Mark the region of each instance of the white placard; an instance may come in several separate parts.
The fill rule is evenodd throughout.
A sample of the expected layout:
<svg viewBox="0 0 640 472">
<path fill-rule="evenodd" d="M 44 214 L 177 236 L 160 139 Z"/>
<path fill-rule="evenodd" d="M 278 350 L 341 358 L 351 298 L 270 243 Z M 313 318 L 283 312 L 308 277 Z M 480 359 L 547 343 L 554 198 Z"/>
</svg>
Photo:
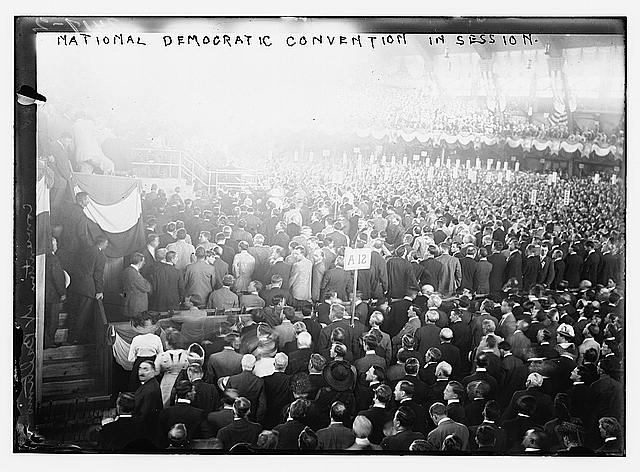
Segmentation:
<svg viewBox="0 0 640 472">
<path fill-rule="evenodd" d="M 396 161 L 396 157 L 397 156 L 393 155 L 391 157 L 391 164 L 394 165 L 395 165 Z"/>
<path fill-rule="evenodd" d="M 423 157 L 427 157 L 428 155 L 427 151 L 421 151 L 420 155 Z"/>
<path fill-rule="evenodd" d="M 481 160 L 478 158 L 476 158 L 475 165 L 476 169 L 479 169 L 481 166 Z"/>
<path fill-rule="evenodd" d="M 402 162 L 403 166 L 407 166 L 408 162 L 408 157 L 407 155 L 403 155 L 403 157 Z"/>
<path fill-rule="evenodd" d="M 492 166 L 493 162 L 493 158 L 492 160 L 491 158 L 487 160 L 487 170 L 490 170 Z"/>
<path fill-rule="evenodd" d="M 359 249 L 345 248 L 344 257 L 344 270 L 369 269 L 371 264 L 371 248 L 363 248 Z"/>
<path fill-rule="evenodd" d="M 498 172 L 501 168 L 501 163 L 500 161 L 496 161 L 496 170 L 498 170 Z"/>
<path fill-rule="evenodd" d="M 448 158 L 447 157 L 446 163 L 446 167 L 449 168 L 451 167 L 451 160 Z"/>
<path fill-rule="evenodd" d="M 455 163 L 455 167 L 458 168 L 459 168 L 461 163 L 460 160 L 461 159 L 456 159 Z"/>
<path fill-rule="evenodd" d="M 593 178 L 594 183 L 598 184 L 600 180 L 600 176 L 599 173 L 596 173 Z"/>
<path fill-rule="evenodd" d="M 611 184 L 614 185 L 616 184 L 617 180 L 617 176 L 616 174 L 612 174 L 611 179 Z"/>
<path fill-rule="evenodd" d="M 437 158 L 435 164 L 436 167 L 440 167 L 441 160 L 440 159 L 440 158 Z"/>
<path fill-rule="evenodd" d="M 503 177 L 504 177 L 502 172 L 499 172 L 497 176 L 497 182 L 500 184 L 504 183 L 503 182 Z"/>
<path fill-rule="evenodd" d="M 506 170 L 504 171 L 508 170 L 508 161 L 505 161 L 503 164 L 503 170 Z"/>
<path fill-rule="evenodd" d="M 507 169 L 506 172 L 506 178 L 507 182 L 511 182 L 513 174 L 512 175 L 512 171 Z"/>
<path fill-rule="evenodd" d="M 534 205 L 536 204 L 537 196 L 537 189 L 532 189 L 530 195 L 530 204 Z"/>
<path fill-rule="evenodd" d="M 420 157 L 420 155 L 418 154 L 413 154 L 413 161 L 419 161 Z"/>
<path fill-rule="evenodd" d="M 519 162 L 516 162 L 515 165 L 515 172 L 518 172 L 520 167 L 520 166 Z"/>
<path fill-rule="evenodd" d="M 425 160 L 425 163 L 427 167 L 430 167 L 430 159 L 428 156 Z"/>
<path fill-rule="evenodd" d="M 564 193 L 563 204 L 566 206 L 568 206 L 570 202 L 570 189 L 566 189 Z"/>
<path fill-rule="evenodd" d="M 471 168 L 471 162 L 468 158 L 468 160 L 466 160 L 466 168 L 469 169 Z"/>
</svg>

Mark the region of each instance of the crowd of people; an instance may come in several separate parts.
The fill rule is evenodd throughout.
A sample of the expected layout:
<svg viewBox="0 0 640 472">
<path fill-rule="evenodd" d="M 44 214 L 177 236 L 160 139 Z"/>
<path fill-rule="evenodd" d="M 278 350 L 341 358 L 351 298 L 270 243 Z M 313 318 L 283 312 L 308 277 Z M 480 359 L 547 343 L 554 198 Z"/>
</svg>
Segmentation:
<svg viewBox="0 0 640 472">
<path fill-rule="evenodd" d="M 242 452 L 327 450 L 497 454 L 624 454 L 624 194 L 617 184 L 585 178 L 550 183 L 545 175 L 517 172 L 497 183 L 495 172 L 480 171 L 473 183 L 464 171 L 440 167 L 432 173 L 423 165 L 351 166 L 280 161 L 264 176 L 265 187 L 233 192 L 198 193 L 194 199 L 184 199 L 178 187 L 168 193 L 154 186 L 143 197 L 146 242 L 128 258 L 123 273 L 124 313 L 137 333 L 126 356 L 131 364 L 129 385 L 119 390 L 116 418 L 105 423 L 97 436 L 98 447 L 110 451 L 219 449 Z M 197 311 L 227 315 L 216 331 L 199 339 L 159 321 L 161 314 Z M 80 264 L 87 280 L 79 300 L 102 297 L 105 238 L 97 238 Z M 371 268 L 360 270 L 355 288 L 352 271 L 345 271 L 345 248 L 371 249 Z M 86 307 L 81 304 L 70 310 L 73 343 L 85 336 Z M 55 252 L 48 256 L 47 280 L 58 272 Z M 75 228 L 63 226 L 58 242 L 64 249 Z M 47 300 L 63 300 L 65 291 L 52 292 L 47 281 Z M 45 332 L 55 332 L 55 317 L 46 318 Z M 85 195 L 78 194 L 79 216 Z M 335 175 L 342 174 L 345 183 L 337 184 Z M 570 204 L 562 201 L 568 189 Z"/>
</svg>

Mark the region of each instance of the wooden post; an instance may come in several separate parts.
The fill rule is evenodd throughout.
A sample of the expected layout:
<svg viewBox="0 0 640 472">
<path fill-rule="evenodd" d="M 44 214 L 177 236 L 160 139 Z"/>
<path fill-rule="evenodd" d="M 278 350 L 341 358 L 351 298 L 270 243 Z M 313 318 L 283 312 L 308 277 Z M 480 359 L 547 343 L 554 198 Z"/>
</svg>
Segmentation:
<svg viewBox="0 0 640 472">
<path fill-rule="evenodd" d="M 351 323 L 351 327 L 354 327 L 355 323 L 355 301 L 357 289 L 358 271 L 358 269 L 355 269 L 354 278 L 354 282 L 352 300 L 352 306 Z"/>
</svg>

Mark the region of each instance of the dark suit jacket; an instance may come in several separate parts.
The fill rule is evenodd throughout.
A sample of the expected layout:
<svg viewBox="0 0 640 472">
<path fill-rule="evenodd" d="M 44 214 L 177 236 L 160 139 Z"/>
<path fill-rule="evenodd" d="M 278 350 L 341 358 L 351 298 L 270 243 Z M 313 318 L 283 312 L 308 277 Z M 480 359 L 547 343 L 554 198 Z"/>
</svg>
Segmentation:
<svg viewBox="0 0 640 472">
<path fill-rule="evenodd" d="M 298 443 L 298 439 L 301 432 L 306 427 L 303 423 L 296 420 L 289 420 L 274 427 L 273 430 L 279 432 L 277 450 L 283 450 L 288 451 L 295 450 L 299 450 Z"/>
<path fill-rule="evenodd" d="M 258 423 L 263 423 L 266 410 L 266 399 L 263 380 L 252 373 L 253 372 L 244 371 L 241 373 L 230 377 L 226 386 L 228 388 L 233 388 L 237 389 L 240 396 L 244 396 L 251 401 L 251 410 L 249 414 L 249 419 L 256 419 Z"/>
<path fill-rule="evenodd" d="M 139 252 L 144 256 L 144 264 L 140 272 L 146 280 L 150 280 L 151 276 L 156 269 L 160 261 L 156 261 L 156 260 L 151 254 L 146 244 L 143 249 Z"/>
<path fill-rule="evenodd" d="M 399 299 L 405 296 L 408 287 L 418 288 L 418 283 L 411 265 L 407 260 L 397 257 L 392 257 L 387 262 L 388 286 L 388 297 L 390 298 Z"/>
<path fill-rule="evenodd" d="M 270 285 L 271 281 L 271 277 L 276 274 L 282 276 L 282 287 L 289 287 L 289 279 L 291 275 L 292 265 L 284 262 L 285 261 L 279 261 L 270 266 L 267 276 L 267 280 Z"/>
<path fill-rule="evenodd" d="M 200 379 L 192 382 L 192 384 L 195 389 L 195 394 L 191 404 L 195 408 L 203 409 L 204 415 L 208 415 L 211 412 L 217 410 L 219 401 L 219 396 L 217 386 L 206 382 Z"/>
<path fill-rule="evenodd" d="M 139 420 L 132 417 L 120 417 L 113 422 L 103 425 L 99 433 L 98 448 L 102 450 L 115 453 L 121 451 L 129 444 L 142 438 L 142 425 Z"/>
<path fill-rule="evenodd" d="M 609 252 L 607 252 L 601 256 L 600 260 L 600 264 L 598 270 L 598 283 L 606 286 L 608 279 L 612 279 L 617 282 L 619 278 L 618 258 Z"/>
<path fill-rule="evenodd" d="M 123 281 L 123 289 L 125 296 L 124 317 L 132 318 L 138 313 L 148 310 L 148 295 L 151 290 L 151 285 L 134 267 L 130 266 L 124 269 L 122 277 Z"/>
<path fill-rule="evenodd" d="M 440 279 L 442 270 L 442 263 L 434 258 L 429 258 L 419 262 L 423 269 L 421 276 L 419 280 L 421 286 L 427 284 L 433 286 L 435 291 L 438 292 L 439 290 L 438 283 Z"/>
<path fill-rule="evenodd" d="M 281 415 L 283 408 L 294 400 L 290 388 L 290 376 L 282 372 L 275 372 L 272 374 L 263 378 L 265 391 L 267 409 L 263 424 L 264 428 L 269 429 L 280 423 L 283 419 Z"/>
<path fill-rule="evenodd" d="M 179 270 L 170 264 L 162 263 L 157 263 L 154 271 L 151 273 L 149 281 L 151 285 L 152 292 L 149 296 L 149 309 L 159 311 L 177 310 L 180 304 L 180 300 L 184 297 L 184 288 L 183 279 Z"/>
<path fill-rule="evenodd" d="M 487 260 L 480 260 L 477 264 L 477 269 L 476 271 L 474 284 L 477 294 L 487 294 L 491 293 L 491 285 L 490 280 L 492 269 L 491 263 Z"/>
<path fill-rule="evenodd" d="M 465 388 L 470 383 L 477 380 L 481 380 L 487 382 L 491 388 L 489 394 L 486 396 L 490 399 L 496 398 L 496 396 L 498 393 L 498 384 L 497 380 L 486 371 L 477 371 L 472 374 L 466 377 L 462 381 L 462 383 Z"/>
<path fill-rule="evenodd" d="M 163 449 L 169 446 L 167 434 L 173 425 L 180 423 L 186 424 L 187 436 L 189 440 L 203 437 L 202 428 L 202 423 L 205 418 L 205 414 L 203 410 L 192 406 L 186 403 L 176 403 L 174 406 L 170 406 L 162 410 L 158 416 L 158 446 Z"/>
<path fill-rule="evenodd" d="M 558 259 L 553 262 L 554 266 L 554 278 L 550 288 L 556 289 L 558 285 L 565 277 L 565 270 L 566 266 L 564 261 L 562 259 Z"/>
<path fill-rule="evenodd" d="M 144 434 L 153 438 L 156 431 L 157 420 L 159 412 L 163 409 L 162 395 L 160 389 L 159 384 L 155 378 L 154 378 L 139 386 L 135 393 L 135 404 L 133 413 L 133 417 L 141 421 Z"/>
<path fill-rule="evenodd" d="M 428 413 L 426 408 L 420 403 L 413 399 L 410 400 L 402 401 L 398 406 L 405 406 L 410 408 L 415 412 L 416 418 L 413 426 L 413 430 L 420 433 L 427 434 L 427 421 Z"/>
<path fill-rule="evenodd" d="M 477 291 L 476 290 L 476 275 L 478 268 L 478 264 L 473 258 L 467 257 L 461 257 L 460 260 L 462 275 L 461 287 L 466 288 L 473 292 Z"/>
<path fill-rule="evenodd" d="M 344 269 L 338 267 L 327 270 L 324 274 L 321 284 L 320 296 L 323 301 L 327 292 L 333 291 L 337 292 L 337 297 L 344 301 L 348 300 L 348 296 L 353 292 L 353 277 L 351 273 L 344 270 Z"/>
<path fill-rule="evenodd" d="M 566 258 L 565 264 L 564 279 L 568 281 L 569 285 L 569 288 L 577 288 L 579 285 L 582 269 L 583 262 L 581 257 L 577 254 L 569 254 Z"/>
<path fill-rule="evenodd" d="M 516 405 L 519 398 L 529 395 L 534 397 L 536 401 L 536 408 L 531 420 L 542 426 L 553 417 L 553 402 L 552 398 L 537 387 L 530 387 L 523 390 L 518 391 L 513 394 L 511 401 L 503 413 L 502 418 L 504 423 L 509 420 L 517 417 L 517 412 Z"/>
<path fill-rule="evenodd" d="M 106 259 L 104 253 L 94 246 L 92 246 L 84 251 L 82 255 L 77 262 L 75 276 L 72 278 L 69 290 L 85 297 L 94 298 L 96 294 L 104 291 L 104 270 Z"/>
<path fill-rule="evenodd" d="M 417 351 L 418 350 L 422 359 L 424 359 L 425 352 L 431 347 L 440 347 L 440 336 L 439 338 L 440 329 L 436 324 L 428 323 L 416 330 L 414 337 Z"/>
<path fill-rule="evenodd" d="M 518 250 L 508 256 L 506 264 L 504 274 L 503 284 L 511 278 L 516 278 L 518 281 L 519 287 L 521 287 L 523 282 L 522 263 L 522 255 Z"/>
<path fill-rule="evenodd" d="M 538 275 L 541 269 L 540 257 L 536 256 L 527 256 L 523 263 L 523 290 L 528 291 L 532 286 L 536 284 L 538 279 Z"/>
<path fill-rule="evenodd" d="M 474 426 L 478 425 L 482 423 L 484 419 L 483 414 L 483 410 L 488 400 L 484 399 L 473 399 L 467 403 L 464 407 L 466 419 L 466 422 L 463 423 L 469 426 Z"/>
<path fill-rule="evenodd" d="M 387 366 L 385 359 L 375 354 L 366 354 L 365 356 L 359 359 L 355 360 L 354 365 L 358 373 L 365 373 L 372 366 L 378 366 L 385 370 L 386 370 Z"/>
<path fill-rule="evenodd" d="M 506 452 L 506 434 L 503 428 L 499 427 L 496 423 L 491 423 L 483 421 L 477 425 L 471 426 L 469 428 L 470 442 L 471 450 L 475 450 L 479 453 L 484 452 L 497 453 L 501 453 Z M 496 441 L 493 450 L 479 448 L 476 443 L 475 438 L 477 431 L 480 425 L 492 427 L 496 433 Z"/>
<path fill-rule="evenodd" d="M 520 449 L 520 445 L 526 432 L 530 429 L 534 428 L 538 428 L 542 429 L 542 426 L 535 422 L 532 418 L 521 416 L 517 416 L 514 418 L 504 421 L 502 426 L 505 432 L 506 440 L 506 451 L 516 450 Z"/>
<path fill-rule="evenodd" d="M 250 421 L 245 418 L 243 419 L 235 419 L 230 423 L 219 430 L 216 438 L 222 442 L 223 449 L 228 450 L 236 444 L 245 442 L 251 444 L 255 444 L 262 429 L 261 425 Z"/>
<path fill-rule="evenodd" d="M 445 438 L 450 434 L 454 434 L 462 440 L 462 450 L 465 451 L 469 450 L 469 431 L 465 425 L 450 420 L 444 421 L 429 433 L 427 441 L 428 441 L 428 450 L 435 451 L 440 451 Z"/>
<path fill-rule="evenodd" d="M 504 284 L 504 275 L 506 267 L 506 258 L 500 253 L 491 253 L 487 258 L 488 262 L 492 264 L 489 280 L 490 288 L 490 293 L 494 294 L 500 292 Z"/>
<path fill-rule="evenodd" d="M 547 285 L 545 286 L 550 287 L 555 277 L 555 269 L 553 261 L 550 256 L 546 256 L 541 262 L 541 266 L 540 270 L 538 274 L 537 283 Z"/>
<path fill-rule="evenodd" d="M 586 257 L 585 261 L 582 268 L 582 279 L 591 281 L 594 287 L 598 282 L 598 271 L 600 264 L 600 256 L 598 251 L 594 251 Z"/>
<path fill-rule="evenodd" d="M 310 358 L 313 353 L 313 350 L 309 348 L 303 349 L 297 349 L 289 354 L 289 360 L 286 371 L 287 374 L 291 375 L 295 374 L 299 372 L 308 372 L 308 366 Z"/>
<path fill-rule="evenodd" d="M 385 437 L 383 432 L 385 425 L 393 421 L 394 410 L 386 408 L 372 407 L 368 409 L 360 412 L 357 415 L 362 415 L 368 418 L 372 425 L 372 430 L 368 440 L 375 444 L 380 444 Z"/>
<path fill-rule="evenodd" d="M 451 342 L 449 343 L 441 343 L 438 347 L 442 353 L 441 361 L 445 361 L 452 366 L 452 378 L 460 378 L 462 373 L 461 368 L 462 367 L 461 360 L 461 353 L 458 347 Z"/>
<path fill-rule="evenodd" d="M 210 383 L 216 382 L 219 378 L 238 374 L 242 372 L 241 361 L 242 355 L 230 349 L 223 349 L 223 350 L 210 356 L 207 363 L 206 379 Z"/>
<path fill-rule="evenodd" d="M 234 417 L 234 413 L 232 408 L 222 408 L 222 409 L 212 412 L 207 415 L 207 420 L 209 433 L 214 437 L 215 437 L 220 429 L 225 426 L 231 423 Z"/>
<path fill-rule="evenodd" d="M 317 450 L 344 450 L 352 445 L 355 441 L 355 436 L 353 432 L 350 428 L 346 428 L 342 423 L 337 424 L 331 424 L 326 428 L 321 429 L 317 431 L 318 443 Z"/>
<path fill-rule="evenodd" d="M 411 301 L 404 298 L 400 300 L 395 301 L 390 304 L 390 310 L 383 322 L 382 330 L 388 333 L 391 338 L 397 335 L 402 329 L 408 320 L 408 309 L 414 303 Z"/>
<path fill-rule="evenodd" d="M 460 402 L 453 402 L 452 404 L 447 404 L 446 408 L 447 416 L 456 422 L 466 425 L 468 424 L 468 421 L 464 404 Z"/>
<path fill-rule="evenodd" d="M 66 295 L 65 278 L 63 270 L 59 259 L 55 254 L 51 253 L 46 255 L 46 259 L 45 263 L 46 267 L 45 272 L 45 303 L 60 303 L 60 297 Z"/>
<path fill-rule="evenodd" d="M 319 339 L 320 332 L 322 328 L 320 324 L 317 319 L 307 318 L 303 318 L 302 320 L 306 327 L 308 332 L 312 338 L 313 344 L 312 348 L 314 348 L 317 343 Z"/>
<path fill-rule="evenodd" d="M 403 431 L 392 436 L 385 437 L 382 441 L 381 444 L 382 449 L 388 451 L 408 451 L 411 444 L 416 440 L 421 439 L 425 439 L 425 437 L 422 433 L 409 430 Z"/>
</svg>

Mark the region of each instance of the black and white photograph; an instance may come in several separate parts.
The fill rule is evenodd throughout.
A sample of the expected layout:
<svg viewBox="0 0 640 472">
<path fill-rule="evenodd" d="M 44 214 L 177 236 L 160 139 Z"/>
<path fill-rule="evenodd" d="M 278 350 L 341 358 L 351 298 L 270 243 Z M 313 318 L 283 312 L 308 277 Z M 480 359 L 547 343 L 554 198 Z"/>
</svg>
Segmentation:
<svg viewBox="0 0 640 472">
<path fill-rule="evenodd" d="M 627 301 L 627 18 L 623 16 L 393 16 L 62 16 L 51 6 L 49 16 L 14 15 L 13 340 L 12 445 L 17 454 L 410 456 L 624 457 L 628 454 Z"/>
</svg>

